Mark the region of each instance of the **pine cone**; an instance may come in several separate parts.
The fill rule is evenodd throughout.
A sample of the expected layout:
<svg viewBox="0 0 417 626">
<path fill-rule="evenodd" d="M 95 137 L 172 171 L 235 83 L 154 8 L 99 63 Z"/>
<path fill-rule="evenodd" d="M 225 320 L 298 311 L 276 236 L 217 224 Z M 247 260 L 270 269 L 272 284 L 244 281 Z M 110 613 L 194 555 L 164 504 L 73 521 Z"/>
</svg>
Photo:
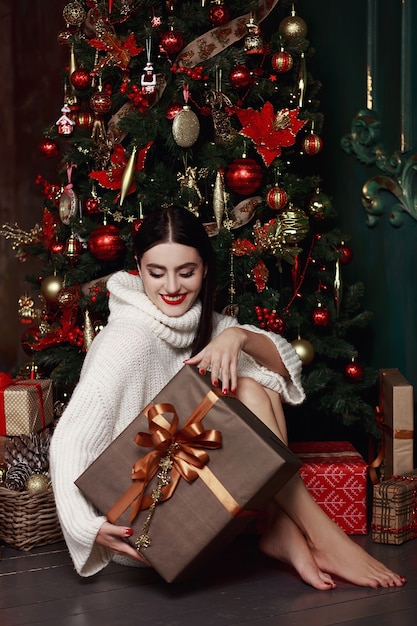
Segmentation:
<svg viewBox="0 0 417 626">
<path fill-rule="evenodd" d="M 24 491 L 27 479 L 33 473 L 27 463 L 17 463 L 11 466 L 10 466 L 6 474 L 4 485 L 7 489 L 18 491 Z"/>
<path fill-rule="evenodd" d="M 26 463 L 32 471 L 48 472 L 49 466 L 49 450 L 51 435 L 49 431 L 46 430 L 36 434 L 34 433 L 27 435 L 14 436 L 6 443 L 4 455 L 4 461 L 10 466 L 22 463 Z"/>
</svg>

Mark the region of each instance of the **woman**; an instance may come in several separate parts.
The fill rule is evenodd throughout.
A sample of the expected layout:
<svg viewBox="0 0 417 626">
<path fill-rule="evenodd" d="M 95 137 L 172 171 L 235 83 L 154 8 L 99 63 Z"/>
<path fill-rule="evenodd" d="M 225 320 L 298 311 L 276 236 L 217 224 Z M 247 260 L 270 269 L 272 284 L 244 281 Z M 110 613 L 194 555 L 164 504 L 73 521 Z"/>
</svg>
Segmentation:
<svg viewBox="0 0 417 626">
<path fill-rule="evenodd" d="M 110 524 L 94 510 L 74 484 L 75 480 L 140 412 L 186 363 L 198 367 L 201 374 L 210 371 L 211 382 L 226 394 L 232 391 L 285 442 L 286 430 L 281 401 L 296 404 L 305 400 L 301 382 L 301 363 L 291 345 L 279 335 L 270 334 L 251 326 L 239 325 L 235 318 L 214 313 L 215 263 L 211 242 L 199 220 L 185 209 L 170 207 L 155 212 L 145 220 L 134 239 L 134 250 L 139 276 L 119 271 L 108 280 L 110 315 L 106 326 L 94 340 L 86 357 L 79 382 L 53 436 L 51 448 L 51 471 L 58 512 L 66 541 L 77 571 L 82 576 L 90 576 L 105 567 L 114 555 L 129 557 L 129 563 L 143 559 L 125 539 L 133 533 L 130 528 Z M 405 580 L 371 557 L 344 534 L 311 498 L 298 474 L 280 491 L 269 505 L 259 548 L 268 555 L 292 564 L 304 581 L 319 589 L 335 588 L 333 574 L 364 586 L 401 586 Z"/>
</svg>

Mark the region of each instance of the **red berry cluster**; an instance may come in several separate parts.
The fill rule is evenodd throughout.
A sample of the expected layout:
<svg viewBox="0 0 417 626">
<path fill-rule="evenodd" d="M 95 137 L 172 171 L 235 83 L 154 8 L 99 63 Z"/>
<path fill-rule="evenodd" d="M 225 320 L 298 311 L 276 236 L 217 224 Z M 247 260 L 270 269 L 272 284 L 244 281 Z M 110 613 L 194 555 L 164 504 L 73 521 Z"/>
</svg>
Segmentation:
<svg viewBox="0 0 417 626">
<path fill-rule="evenodd" d="M 201 79 L 207 80 L 209 77 L 205 74 L 203 74 L 204 68 L 201 64 L 192 68 L 188 68 L 184 66 L 179 66 L 174 64 L 171 69 L 175 74 L 181 73 L 185 74 L 185 75 L 194 80 L 203 80 Z"/>
<path fill-rule="evenodd" d="M 260 328 L 269 331 L 274 332 L 278 334 L 282 334 L 285 328 L 284 322 L 275 310 L 271 310 L 265 307 L 261 307 L 258 305 L 254 307 L 254 310 L 258 320 Z"/>
<path fill-rule="evenodd" d="M 148 111 L 149 105 L 149 101 L 147 95 L 142 92 L 142 87 L 135 84 L 131 85 L 131 89 L 128 93 L 129 86 L 127 82 L 124 82 L 120 88 L 120 92 L 126 94 L 127 96 L 139 110 L 142 114 Z"/>
<path fill-rule="evenodd" d="M 82 346 L 84 342 L 84 338 L 83 331 L 78 327 L 74 327 L 73 329 L 68 332 L 67 336 L 68 342 L 76 346 L 80 347 Z"/>
</svg>

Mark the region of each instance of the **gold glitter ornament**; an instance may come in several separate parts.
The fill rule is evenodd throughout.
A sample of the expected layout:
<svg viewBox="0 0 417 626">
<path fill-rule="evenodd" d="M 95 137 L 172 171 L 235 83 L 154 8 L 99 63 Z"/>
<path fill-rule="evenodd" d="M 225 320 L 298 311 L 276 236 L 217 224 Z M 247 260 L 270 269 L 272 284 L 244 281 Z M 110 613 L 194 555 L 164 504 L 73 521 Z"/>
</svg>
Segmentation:
<svg viewBox="0 0 417 626">
<path fill-rule="evenodd" d="M 182 110 L 176 115 L 173 121 L 172 130 L 174 139 L 178 146 L 185 148 L 191 147 L 198 139 L 200 130 L 200 124 L 197 116 L 188 105 L 184 105 Z"/>
<path fill-rule="evenodd" d="M 287 243 L 295 244 L 303 240 L 309 232 L 309 220 L 306 214 L 302 210 L 295 207 L 290 203 L 288 209 L 280 212 L 278 218 L 281 224 L 281 232 L 283 237 Z"/>
<path fill-rule="evenodd" d="M 26 481 L 25 486 L 25 490 L 31 493 L 36 493 L 42 491 L 48 490 L 50 487 L 50 480 L 47 475 L 39 473 L 34 473 L 29 476 Z"/>
<path fill-rule="evenodd" d="M 213 198 L 213 210 L 216 220 L 217 227 L 220 228 L 222 224 L 225 208 L 225 194 L 224 171 L 220 168 L 217 173 L 214 187 Z"/>
<path fill-rule="evenodd" d="M 85 21 L 86 17 L 86 13 L 82 5 L 79 1 L 75 0 L 74 2 L 71 2 L 65 6 L 62 13 L 64 19 L 68 25 L 79 27 Z"/>
<path fill-rule="evenodd" d="M 301 17 L 297 16 L 293 5 L 290 15 L 282 20 L 279 25 L 279 33 L 283 34 L 287 39 L 301 38 L 305 38 L 307 31 L 307 26 L 305 21 Z"/>
</svg>

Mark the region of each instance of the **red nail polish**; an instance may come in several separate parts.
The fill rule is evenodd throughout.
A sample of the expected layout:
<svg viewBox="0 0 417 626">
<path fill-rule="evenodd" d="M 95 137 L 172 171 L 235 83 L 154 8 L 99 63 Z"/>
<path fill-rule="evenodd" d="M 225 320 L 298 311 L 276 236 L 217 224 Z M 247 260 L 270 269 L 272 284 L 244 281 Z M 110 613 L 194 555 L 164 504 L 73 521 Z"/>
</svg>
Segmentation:
<svg viewBox="0 0 417 626">
<path fill-rule="evenodd" d="M 206 374 L 206 370 L 204 369 L 200 369 L 200 371 L 199 371 L 201 375 L 205 375 Z"/>
<path fill-rule="evenodd" d="M 222 391 L 223 396 L 224 395 L 227 395 L 228 391 L 225 387 Z"/>
<path fill-rule="evenodd" d="M 220 386 L 219 385 L 219 384 L 218 380 L 214 380 L 216 381 L 213 381 L 213 385 L 216 387 Z"/>
<path fill-rule="evenodd" d="M 238 389 L 234 388 L 230 391 L 232 391 L 232 393 L 236 393 L 237 390 Z"/>
<path fill-rule="evenodd" d="M 125 531 L 125 535 L 129 537 L 133 535 L 133 529 L 129 528 L 126 528 Z"/>
</svg>

